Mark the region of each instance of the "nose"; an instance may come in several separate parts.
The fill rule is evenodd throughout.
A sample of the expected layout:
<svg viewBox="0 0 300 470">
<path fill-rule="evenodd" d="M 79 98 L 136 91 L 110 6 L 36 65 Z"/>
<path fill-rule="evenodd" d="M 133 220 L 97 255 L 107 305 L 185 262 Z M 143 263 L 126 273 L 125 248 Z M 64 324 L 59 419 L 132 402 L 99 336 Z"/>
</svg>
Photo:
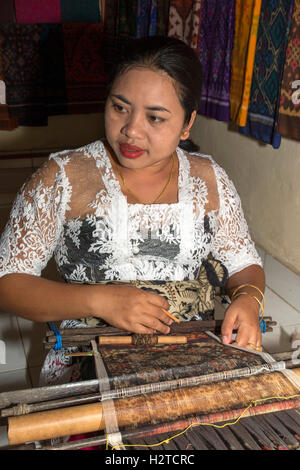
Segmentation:
<svg viewBox="0 0 300 470">
<path fill-rule="evenodd" d="M 144 137 L 145 133 L 142 116 L 138 113 L 131 113 L 127 118 L 126 122 L 123 126 L 121 130 L 121 133 L 129 138 L 136 139 L 141 139 Z"/>
</svg>

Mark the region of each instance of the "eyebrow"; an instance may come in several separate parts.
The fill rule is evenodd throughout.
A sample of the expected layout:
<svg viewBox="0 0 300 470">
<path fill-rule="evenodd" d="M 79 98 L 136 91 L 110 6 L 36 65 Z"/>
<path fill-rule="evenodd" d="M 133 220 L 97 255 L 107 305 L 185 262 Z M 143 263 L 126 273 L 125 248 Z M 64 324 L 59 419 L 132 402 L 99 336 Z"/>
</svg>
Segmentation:
<svg viewBox="0 0 300 470">
<path fill-rule="evenodd" d="M 146 108 L 147 110 L 156 111 L 160 111 L 167 112 L 171 114 L 171 111 L 164 107 L 160 106 L 147 106 Z M 123 96 L 119 94 L 113 94 L 110 96 L 112 96 L 120 100 L 129 105 L 133 104 L 129 101 Z"/>
</svg>

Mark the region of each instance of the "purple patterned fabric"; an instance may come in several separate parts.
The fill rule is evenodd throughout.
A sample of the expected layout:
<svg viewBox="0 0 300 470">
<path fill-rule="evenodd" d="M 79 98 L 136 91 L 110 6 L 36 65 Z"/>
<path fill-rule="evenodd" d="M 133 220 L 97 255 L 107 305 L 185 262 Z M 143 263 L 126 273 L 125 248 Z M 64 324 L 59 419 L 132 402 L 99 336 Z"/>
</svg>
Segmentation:
<svg viewBox="0 0 300 470">
<path fill-rule="evenodd" d="M 199 41 L 199 56 L 203 71 L 202 92 L 201 106 L 198 113 L 223 121 L 230 121 L 230 104 L 229 99 L 230 85 L 231 59 L 234 37 L 235 9 L 235 0 L 202 0 L 201 11 L 201 17 Z"/>
</svg>

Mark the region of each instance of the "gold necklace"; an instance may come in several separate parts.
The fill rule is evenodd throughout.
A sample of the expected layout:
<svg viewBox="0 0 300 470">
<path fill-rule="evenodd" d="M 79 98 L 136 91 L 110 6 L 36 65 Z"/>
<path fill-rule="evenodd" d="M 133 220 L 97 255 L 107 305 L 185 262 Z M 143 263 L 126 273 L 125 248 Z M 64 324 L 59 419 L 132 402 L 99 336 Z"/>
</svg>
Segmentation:
<svg viewBox="0 0 300 470">
<path fill-rule="evenodd" d="M 175 160 L 174 157 L 174 153 L 176 152 L 173 152 L 172 155 L 172 165 L 170 173 L 168 179 L 167 183 L 165 185 L 162 190 L 156 198 L 149 204 L 153 204 L 161 197 L 168 187 L 172 179 L 174 167 Z M 121 179 L 123 185 L 125 189 L 130 195 L 134 197 L 134 198 L 138 203 L 142 204 L 142 203 L 134 193 L 129 189 L 121 172 L 119 169 L 118 165 L 117 167 L 117 171 Z"/>
</svg>

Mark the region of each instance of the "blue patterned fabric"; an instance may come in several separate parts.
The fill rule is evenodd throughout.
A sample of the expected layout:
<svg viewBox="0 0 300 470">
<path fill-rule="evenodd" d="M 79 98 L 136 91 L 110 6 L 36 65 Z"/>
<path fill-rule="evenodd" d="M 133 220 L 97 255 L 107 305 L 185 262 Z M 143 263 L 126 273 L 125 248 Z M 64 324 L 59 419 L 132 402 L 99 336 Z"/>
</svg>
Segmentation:
<svg viewBox="0 0 300 470">
<path fill-rule="evenodd" d="M 157 14 L 158 0 L 137 0 L 136 19 L 136 38 L 139 38 L 147 36 L 151 36 L 156 34 Z"/>
<path fill-rule="evenodd" d="M 279 105 L 281 84 L 287 43 L 294 0 L 263 0 L 261 8 L 256 50 L 249 106 L 246 126 L 239 128 L 240 132 L 272 145 L 275 149 L 280 147 L 281 139 L 281 135 L 276 131 Z"/>
</svg>

